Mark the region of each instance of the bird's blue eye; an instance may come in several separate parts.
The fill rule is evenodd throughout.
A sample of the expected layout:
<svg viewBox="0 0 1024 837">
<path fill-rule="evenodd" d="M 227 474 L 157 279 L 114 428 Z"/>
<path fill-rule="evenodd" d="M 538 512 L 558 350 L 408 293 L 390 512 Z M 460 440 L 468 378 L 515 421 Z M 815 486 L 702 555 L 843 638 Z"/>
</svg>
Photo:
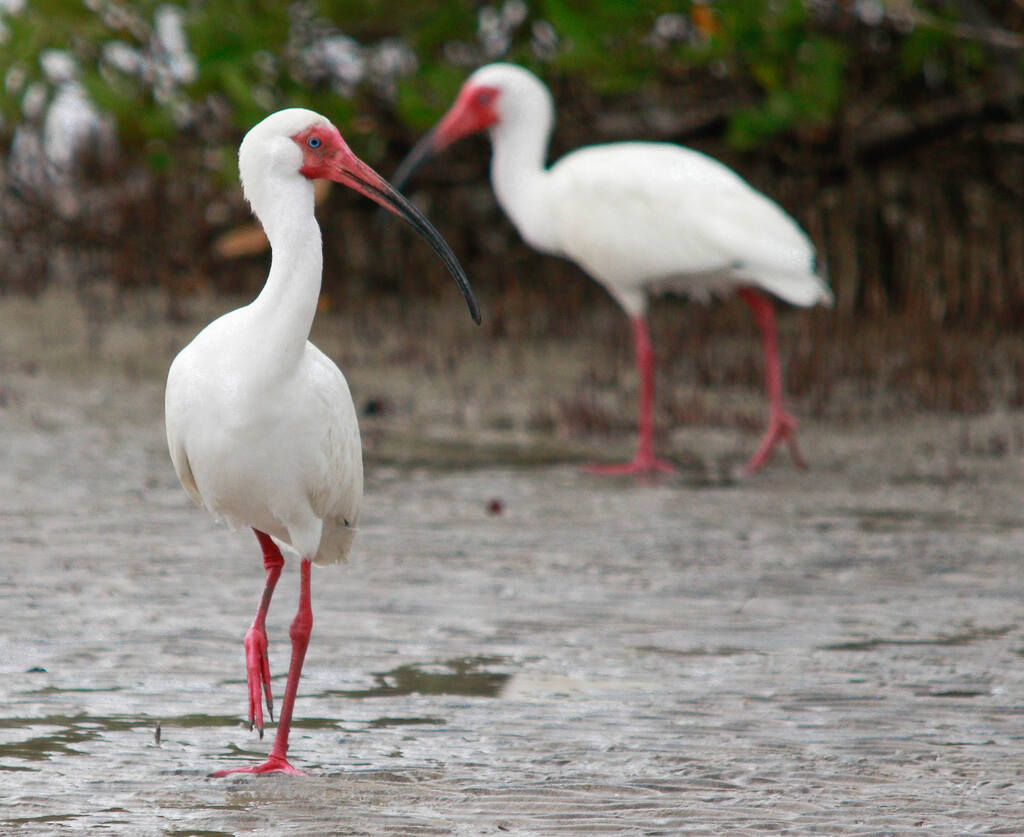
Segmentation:
<svg viewBox="0 0 1024 837">
<path fill-rule="evenodd" d="M 322 142 L 320 138 L 314 136 L 308 139 L 307 143 L 310 148 L 318 148 L 321 146 Z"/>
</svg>

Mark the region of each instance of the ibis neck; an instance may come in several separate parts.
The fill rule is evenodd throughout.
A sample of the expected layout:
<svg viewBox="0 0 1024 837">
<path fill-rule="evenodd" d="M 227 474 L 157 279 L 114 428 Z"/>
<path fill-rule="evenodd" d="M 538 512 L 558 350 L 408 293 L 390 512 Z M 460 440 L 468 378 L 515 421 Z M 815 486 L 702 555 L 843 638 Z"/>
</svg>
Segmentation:
<svg viewBox="0 0 1024 837">
<path fill-rule="evenodd" d="M 274 184 L 274 190 L 268 193 L 268 206 L 262 207 L 254 200 L 252 208 L 260 219 L 271 246 L 272 260 L 268 278 L 261 292 L 249 307 L 258 321 L 256 332 L 262 345 L 269 349 L 276 363 L 286 366 L 296 363 L 304 351 L 315 314 L 320 293 L 323 261 L 321 236 L 314 212 L 314 191 L 312 182 L 302 177 Z"/>
<path fill-rule="evenodd" d="M 551 130 L 551 118 L 497 124 L 491 130 L 492 149 L 491 178 L 497 200 L 526 242 L 536 249 L 550 253 L 557 253 L 559 249 L 548 215 L 549 205 L 546 194 L 548 179 L 545 163 Z"/>
</svg>

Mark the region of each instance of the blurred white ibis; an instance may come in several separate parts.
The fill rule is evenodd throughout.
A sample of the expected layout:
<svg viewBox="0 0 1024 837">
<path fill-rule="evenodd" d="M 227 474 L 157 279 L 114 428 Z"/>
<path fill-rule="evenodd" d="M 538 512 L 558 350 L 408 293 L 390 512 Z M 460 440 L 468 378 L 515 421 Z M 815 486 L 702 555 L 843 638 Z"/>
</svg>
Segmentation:
<svg viewBox="0 0 1024 837">
<path fill-rule="evenodd" d="M 287 760 L 288 736 L 298 684 L 312 625 L 310 594 L 311 563 L 326 564 L 346 560 L 358 522 L 363 483 L 361 448 L 356 414 L 346 380 L 334 363 L 308 341 L 321 285 L 322 243 L 314 212 L 314 178 L 327 178 L 351 187 L 407 220 L 431 244 L 455 277 L 477 323 L 480 316 L 464 272 L 445 242 L 427 220 L 403 197 L 352 153 L 329 120 L 309 110 L 289 109 L 272 114 L 249 131 L 239 149 L 239 168 L 244 192 L 272 244 L 272 265 L 266 284 L 254 302 L 224 315 L 204 328 L 171 364 L 166 389 L 166 426 L 170 455 L 186 493 L 220 519 L 254 529 L 262 548 L 267 579 L 254 621 L 245 638 L 250 724 L 263 733 L 261 689 L 274 719 L 264 619 L 284 561 L 278 544 L 291 548 L 301 560 L 299 609 L 290 629 L 292 656 L 275 742 L 264 764 L 216 772 L 298 773 Z"/>
<path fill-rule="evenodd" d="M 466 80 L 452 108 L 410 153 L 392 178 L 398 189 L 422 161 L 465 135 L 487 129 L 493 146 L 491 177 L 497 200 L 527 243 L 539 251 L 572 259 L 608 290 L 631 319 L 639 377 L 639 434 L 635 457 L 629 464 L 591 467 L 595 472 L 614 473 L 672 470 L 653 454 L 653 358 L 646 320 L 648 295 L 670 291 L 702 298 L 734 288 L 751 308 L 762 334 L 771 407 L 769 428 L 746 467 L 749 474 L 764 466 L 777 442 L 788 441 L 796 465 L 803 467 L 795 439 L 796 421 L 785 411 L 773 306 L 762 290 L 800 307 L 831 302 L 831 291 L 816 271 L 814 250 L 807 236 L 778 205 L 749 186 L 735 172 L 702 153 L 672 144 L 631 142 L 592 146 L 572 152 L 547 169 L 544 162 L 555 115 L 551 94 L 541 81 L 522 67 L 500 63 L 481 67 Z"/>
</svg>

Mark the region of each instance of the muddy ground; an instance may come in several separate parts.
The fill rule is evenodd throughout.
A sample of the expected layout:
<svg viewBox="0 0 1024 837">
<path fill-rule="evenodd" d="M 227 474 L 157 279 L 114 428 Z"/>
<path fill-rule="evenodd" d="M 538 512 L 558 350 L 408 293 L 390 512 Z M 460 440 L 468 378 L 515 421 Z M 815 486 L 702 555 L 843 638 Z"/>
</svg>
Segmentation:
<svg viewBox="0 0 1024 837">
<path fill-rule="evenodd" d="M 296 709 L 292 756 L 312 776 L 207 778 L 211 770 L 256 759 L 271 746 L 247 731 L 242 646 L 263 579 L 256 539 L 216 526 L 178 487 L 162 438 L 162 377 L 172 355 L 225 300 L 208 300 L 184 323 L 169 325 L 157 300 L 135 299 L 94 329 L 72 298 L 56 292 L 39 303 L 0 298 L 0 833 L 153 835 L 514 834 L 1024 834 L 1024 413 L 999 406 L 969 417 L 913 411 L 842 421 L 796 401 L 808 473 L 778 455 L 759 476 L 742 482 L 732 475 L 756 444 L 761 393 L 749 389 L 696 391 L 697 416 L 746 416 L 745 421 L 704 421 L 667 430 L 658 447 L 681 465 L 677 475 L 652 482 L 587 476 L 578 462 L 631 452 L 629 353 L 618 351 L 610 371 L 601 363 L 619 326 L 590 326 L 577 341 L 476 339 L 452 299 L 389 322 L 387 309 L 364 318 L 320 317 L 315 336 L 347 373 L 361 411 L 367 454 L 366 511 L 350 564 L 313 571 L 315 626 Z M 275 688 L 282 690 L 298 575 L 290 561 L 267 621 Z"/>
</svg>

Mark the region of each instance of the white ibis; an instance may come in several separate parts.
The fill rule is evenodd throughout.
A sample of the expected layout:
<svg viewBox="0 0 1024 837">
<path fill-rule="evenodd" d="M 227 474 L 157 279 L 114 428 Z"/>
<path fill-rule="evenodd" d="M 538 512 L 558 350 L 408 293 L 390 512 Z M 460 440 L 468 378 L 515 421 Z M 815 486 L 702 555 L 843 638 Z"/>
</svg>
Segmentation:
<svg viewBox="0 0 1024 837">
<path fill-rule="evenodd" d="M 764 291 L 800 307 L 831 302 L 831 291 L 816 271 L 814 247 L 798 225 L 775 203 L 751 187 L 732 170 L 700 152 L 668 143 L 624 142 L 587 147 L 568 154 L 547 169 L 545 161 L 554 118 L 553 98 L 544 84 L 528 70 L 502 62 L 481 67 L 467 79 L 450 111 L 413 149 L 392 178 L 399 188 L 425 159 L 464 136 L 486 129 L 492 142 L 491 179 L 497 200 L 527 243 L 539 251 L 573 260 L 605 288 L 631 318 L 640 383 L 638 444 L 633 461 L 623 465 L 592 466 L 590 470 L 607 474 L 669 470 L 673 467 L 655 457 L 653 449 L 653 357 L 646 319 L 649 295 L 672 291 L 700 298 L 735 289 L 752 310 L 762 335 L 771 408 L 769 428 L 745 469 L 751 474 L 762 467 L 779 441 L 788 441 L 795 463 L 803 468 L 795 438 L 796 421 L 785 411 L 773 305 Z"/>
<path fill-rule="evenodd" d="M 335 127 L 326 118 L 308 110 L 290 109 L 272 114 L 249 131 L 238 152 L 243 191 L 272 244 L 272 265 L 264 288 L 252 303 L 224 315 L 205 327 L 171 364 L 166 389 L 166 428 L 171 460 L 186 492 L 215 516 L 237 527 L 253 528 L 262 548 L 266 579 L 256 615 L 244 641 L 249 699 L 249 724 L 263 734 L 262 694 L 272 721 L 274 716 L 264 619 L 284 561 L 279 544 L 295 552 L 301 561 L 299 609 L 291 627 L 292 656 L 275 740 L 269 758 L 260 765 L 216 772 L 299 773 L 287 760 L 288 738 L 295 698 L 312 624 L 310 593 L 311 565 L 345 561 L 358 525 L 363 484 L 361 448 L 356 414 L 346 380 L 334 363 L 308 341 L 321 286 L 322 242 L 314 211 L 314 178 L 327 178 L 353 188 L 408 221 L 431 245 L 452 272 L 477 323 L 480 314 L 462 268 L 438 232 L 405 198 L 353 154 Z"/>
</svg>

